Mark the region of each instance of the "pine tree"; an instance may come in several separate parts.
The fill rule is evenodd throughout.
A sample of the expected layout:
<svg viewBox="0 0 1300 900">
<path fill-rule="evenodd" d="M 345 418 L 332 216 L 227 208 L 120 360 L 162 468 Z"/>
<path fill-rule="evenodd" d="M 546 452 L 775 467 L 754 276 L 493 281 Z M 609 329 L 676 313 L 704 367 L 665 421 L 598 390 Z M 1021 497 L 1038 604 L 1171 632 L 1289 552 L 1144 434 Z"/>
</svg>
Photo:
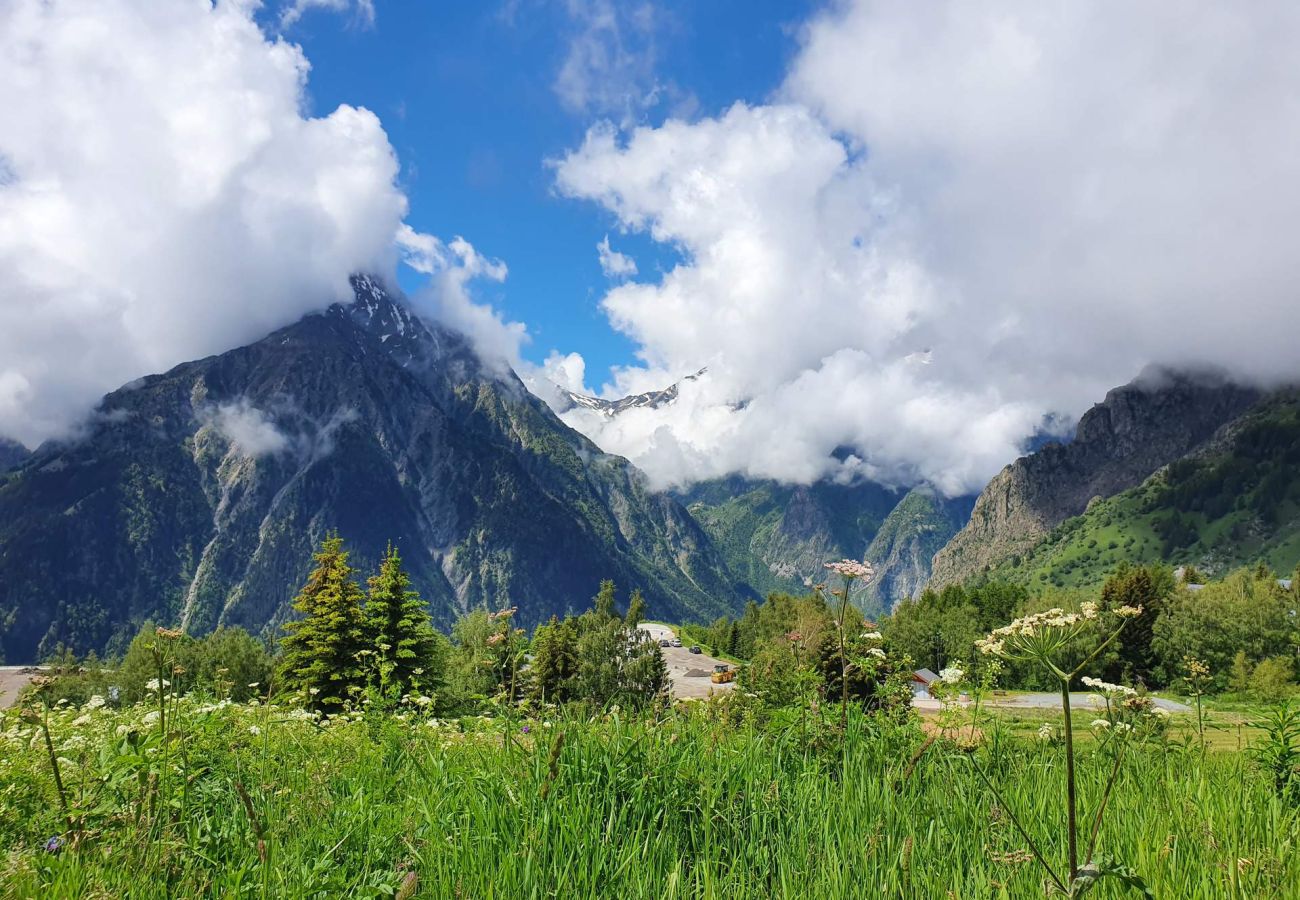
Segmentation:
<svg viewBox="0 0 1300 900">
<path fill-rule="evenodd" d="M 385 696 L 396 698 L 415 690 L 427 691 L 439 686 L 443 660 L 438 659 L 438 645 L 429 614 L 418 593 L 410 588 L 410 578 L 404 570 L 397 550 L 390 544 L 381 563 L 379 573 L 368 580 L 368 593 L 364 612 L 367 636 L 374 651 L 374 665 L 370 667 L 371 679 Z"/>
<path fill-rule="evenodd" d="M 596 614 L 606 619 L 617 618 L 615 590 L 616 590 L 614 581 L 606 579 L 601 581 L 598 593 L 593 599 L 593 608 Z"/>
<path fill-rule="evenodd" d="M 354 579 L 354 569 L 348 565 L 348 552 L 343 549 L 343 540 L 336 534 L 329 534 L 315 556 L 316 565 L 292 605 L 304 618 L 284 624 L 287 635 L 282 641 L 281 676 L 286 687 L 306 691 L 311 706 L 328 712 L 341 708 L 353 689 L 364 685 L 357 654 L 365 647 L 361 590 Z"/>
<path fill-rule="evenodd" d="M 625 618 L 625 624 L 630 628 L 637 628 L 644 619 L 646 614 L 646 603 L 640 589 L 636 587 L 631 595 L 627 612 Z"/>
<path fill-rule="evenodd" d="M 532 642 L 532 658 L 529 668 L 532 677 L 531 690 L 533 696 L 541 702 L 562 703 L 572 699 L 579 664 L 577 642 L 577 630 L 572 619 L 558 620 L 553 614 L 548 623 L 537 629 Z"/>
</svg>

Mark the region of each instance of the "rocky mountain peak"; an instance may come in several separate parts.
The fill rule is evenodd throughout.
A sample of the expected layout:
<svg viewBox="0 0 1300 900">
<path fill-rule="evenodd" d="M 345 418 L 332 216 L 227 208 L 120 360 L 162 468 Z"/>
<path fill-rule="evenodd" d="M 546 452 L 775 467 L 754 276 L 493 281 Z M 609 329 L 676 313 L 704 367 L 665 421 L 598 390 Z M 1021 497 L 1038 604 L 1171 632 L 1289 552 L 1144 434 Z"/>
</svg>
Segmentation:
<svg viewBox="0 0 1300 900">
<path fill-rule="evenodd" d="M 1005 467 L 980 494 L 967 525 L 933 557 L 933 583 L 937 586 L 964 580 L 1030 547 L 1065 519 L 1083 513 L 1092 499 L 1111 496 L 1136 485 L 1158 469 L 1190 453 L 1210 440 L 1219 428 L 1238 417 L 1260 399 L 1261 392 L 1212 373 L 1151 369 L 1128 385 L 1110 391 L 1104 400 L 1082 416 L 1071 444 L 1049 444 Z"/>
</svg>

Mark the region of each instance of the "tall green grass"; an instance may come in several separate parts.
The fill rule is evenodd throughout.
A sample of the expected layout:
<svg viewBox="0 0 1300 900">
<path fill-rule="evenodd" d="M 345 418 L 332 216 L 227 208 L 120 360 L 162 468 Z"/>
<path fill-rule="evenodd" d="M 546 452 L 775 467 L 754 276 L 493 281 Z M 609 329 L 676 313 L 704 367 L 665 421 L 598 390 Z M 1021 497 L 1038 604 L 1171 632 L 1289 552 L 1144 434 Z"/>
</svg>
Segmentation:
<svg viewBox="0 0 1300 900">
<path fill-rule="evenodd" d="M 420 897 L 507 898 L 1042 897 L 1043 881 L 1005 811 L 983 789 L 965 753 L 936 741 L 905 775 L 924 737 L 916 722 L 889 723 L 854 714 L 843 738 L 832 722 L 804 731 L 797 716 L 761 720 L 733 707 L 702 705 L 643 717 L 442 723 L 378 714 L 327 725 L 265 704 L 209 708 L 186 698 L 175 702 L 166 748 L 145 708 L 53 711 L 50 721 L 73 823 L 62 814 L 39 726 L 8 712 L 0 723 L 0 891 L 8 897 L 377 897 L 394 895 L 408 872 L 417 873 Z M 1099 847 L 1141 872 L 1159 898 L 1300 897 L 1299 819 L 1245 755 L 1154 744 L 1133 751 L 1108 812 Z M 993 733 L 979 754 L 1013 811 L 1054 858 L 1062 857 L 1061 748 Z M 1107 760 L 1083 750 L 1080 762 L 1081 800 L 1087 816 L 1108 775 Z M 1103 883 L 1091 897 L 1122 897 L 1115 886 Z M 44 849 L 55 834 L 65 842 L 56 853 Z"/>
</svg>

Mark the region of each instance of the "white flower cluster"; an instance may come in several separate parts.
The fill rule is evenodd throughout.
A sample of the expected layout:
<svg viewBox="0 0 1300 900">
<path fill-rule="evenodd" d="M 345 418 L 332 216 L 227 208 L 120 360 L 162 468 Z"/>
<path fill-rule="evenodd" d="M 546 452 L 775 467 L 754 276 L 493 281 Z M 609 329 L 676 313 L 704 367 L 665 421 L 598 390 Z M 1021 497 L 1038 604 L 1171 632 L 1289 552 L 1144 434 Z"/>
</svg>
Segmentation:
<svg viewBox="0 0 1300 900">
<path fill-rule="evenodd" d="M 1091 677 L 1085 677 L 1081 679 L 1083 684 L 1112 698 L 1123 698 L 1137 696 L 1138 692 L 1132 688 L 1122 685 L 1105 682 L 1100 679 Z"/>
<path fill-rule="evenodd" d="M 1055 738 L 1055 730 L 1050 723 L 1043 723 L 1037 731 L 1037 739 L 1044 742 L 1052 742 Z"/>
<path fill-rule="evenodd" d="M 965 672 L 960 667 L 948 667 L 942 669 L 939 673 L 939 679 L 948 685 L 956 685 L 960 683 L 965 676 Z"/>
<path fill-rule="evenodd" d="M 871 648 L 867 650 L 868 655 L 881 659 L 886 659 L 886 654 L 884 650 L 880 648 Z"/>
<path fill-rule="evenodd" d="M 157 692 L 163 689 L 170 687 L 170 683 L 167 679 L 160 680 L 156 678 L 149 680 L 146 684 L 147 690 L 151 692 Z"/>
<path fill-rule="evenodd" d="M 824 563 L 825 568 L 847 579 L 868 578 L 874 576 L 874 568 L 868 563 L 845 559 L 838 562 Z"/>
</svg>

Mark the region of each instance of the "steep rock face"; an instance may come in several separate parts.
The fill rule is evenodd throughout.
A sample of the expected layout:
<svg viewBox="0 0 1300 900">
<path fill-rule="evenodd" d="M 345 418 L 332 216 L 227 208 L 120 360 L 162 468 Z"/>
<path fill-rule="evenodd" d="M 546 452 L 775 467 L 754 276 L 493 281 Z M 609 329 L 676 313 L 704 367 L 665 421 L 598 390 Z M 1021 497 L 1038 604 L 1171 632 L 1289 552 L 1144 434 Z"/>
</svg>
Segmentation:
<svg viewBox="0 0 1300 900">
<path fill-rule="evenodd" d="M 1282 575 L 1292 573 L 1300 560 L 1300 391 L 1290 388 L 1273 393 L 1218 430 L 1214 437 L 1189 454 L 1161 468 L 1137 486 L 1090 505 L 1085 513 L 1059 524 L 1029 550 L 995 567 L 993 577 L 1034 587 L 1089 587 L 1101 584 L 1121 563 L 1190 565 L 1215 578 L 1238 566 L 1262 563 Z"/>
<path fill-rule="evenodd" d="M 899 492 L 871 483 L 840 485 L 824 482 L 804 487 L 732 477 L 697 484 L 682 496 L 692 514 L 714 540 L 738 578 L 760 596 L 777 591 L 804 593 L 811 585 L 824 580 L 823 563 L 845 557 L 859 559 L 899 499 Z"/>
<path fill-rule="evenodd" d="M 888 515 L 866 552 L 865 559 L 873 564 L 876 574 L 865 590 L 873 612 L 888 612 L 902 599 L 918 597 L 930 580 L 932 560 L 936 552 L 947 544 L 969 519 L 975 497 L 944 498 L 927 484 L 911 490 Z"/>
<path fill-rule="evenodd" d="M 372 566 L 390 540 L 396 544 L 437 621 L 445 625 L 467 607 L 517 604 L 526 625 L 586 604 L 603 577 L 643 589 L 653 615 L 677 619 L 709 617 L 733 609 L 743 600 L 708 537 L 675 500 L 646 490 L 641 475 L 624 459 L 607 455 L 565 425 L 510 372 L 486 367 L 461 336 L 422 322 L 372 278 L 355 278 L 356 301 L 306 318 L 256 343 L 144 379 L 105 397 L 84 439 L 46 447 L 0 484 L 0 635 L 6 659 L 25 662 L 63 642 L 81 651 L 116 646 L 148 617 L 202 632 L 224 623 L 275 632 L 310 564 L 312 548 L 331 529 L 344 535 L 362 567 Z"/>
<path fill-rule="evenodd" d="M 1092 498 L 1105 498 L 1138 484 L 1157 469 L 1189 453 L 1210 439 L 1218 428 L 1238 416 L 1259 399 L 1260 392 L 1226 382 L 1221 377 L 1163 371 L 1149 372 L 1134 382 L 1114 390 L 1080 419 L 1074 441 L 1067 445 L 1050 444 L 1004 468 L 978 496 L 968 524 L 933 557 L 932 584 L 937 587 L 967 579 L 1031 548 L 1061 521 L 1084 512 Z"/>
</svg>

